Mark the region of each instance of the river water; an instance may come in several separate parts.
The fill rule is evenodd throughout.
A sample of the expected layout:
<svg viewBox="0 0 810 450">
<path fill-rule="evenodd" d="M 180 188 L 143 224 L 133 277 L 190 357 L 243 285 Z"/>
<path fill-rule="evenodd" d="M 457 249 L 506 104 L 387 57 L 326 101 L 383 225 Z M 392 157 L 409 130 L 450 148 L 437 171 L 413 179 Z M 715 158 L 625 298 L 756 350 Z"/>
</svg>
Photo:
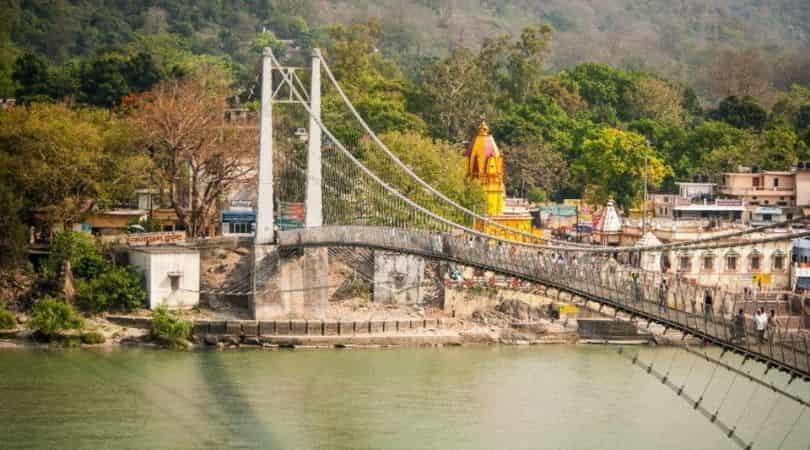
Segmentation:
<svg viewBox="0 0 810 450">
<path fill-rule="evenodd" d="M 177 352 L 143 349 L 87 350 L 0 350 L 0 449 L 19 449 L 539 449 L 731 449 L 736 447 L 712 424 L 655 379 L 617 354 L 615 347 L 552 345 L 532 347 L 482 347 L 362 350 L 261 350 Z M 776 448 L 801 409 L 794 402 L 777 398 L 765 389 L 752 390 L 752 384 L 723 369 L 714 371 L 712 366 L 678 349 L 627 347 L 664 369 L 671 366 L 674 380 L 687 379 L 687 391 L 696 395 L 709 385 L 704 403 L 721 407 L 720 420 L 739 424 L 740 432 L 749 439 L 759 433 L 756 448 Z M 808 410 L 781 448 L 805 450 L 810 443 L 810 414 Z M 791 392 L 810 393 L 804 383 L 798 380 L 788 387 Z M 783 387 L 787 379 L 773 372 L 768 376 Z"/>
</svg>

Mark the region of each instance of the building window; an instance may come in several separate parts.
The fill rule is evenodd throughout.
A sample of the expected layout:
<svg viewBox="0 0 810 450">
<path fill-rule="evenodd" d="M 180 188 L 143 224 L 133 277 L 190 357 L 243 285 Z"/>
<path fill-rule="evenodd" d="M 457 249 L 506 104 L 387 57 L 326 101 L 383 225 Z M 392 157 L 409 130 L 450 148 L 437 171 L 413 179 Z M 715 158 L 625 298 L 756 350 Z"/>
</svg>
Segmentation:
<svg viewBox="0 0 810 450">
<path fill-rule="evenodd" d="M 229 234 L 247 234 L 251 232 L 251 223 L 229 223 Z"/>
<path fill-rule="evenodd" d="M 174 292 L 178 291 L 180 288 L 180 275 L 178 274 L 169 274 L 170 283 L 171 287 L 171 291 Z"/>
<path fill-rule="evenodd" d="M 778 178 L 774 178 L 773 182 L 773 186 L 776 187 L 780 186 L 779 185 L 779 180 Z"/>
<path fill-rule="evenodd" d="M 750 260 L 751 266 L 751 271 L 759 271 L 760 269 L 760 256 L 758 255 L 752 255 Z"/>
<path fill-rule="evenodd" d="M 737 270 L 737 256 L 727 256 L 726 259 L 726 271 L 732 272 Z"/>
<path fill-rule="evenodd" d="M 784 256 L 782 255 L 777 255 L 774 258 L 773 270 L 784 270 Z"/>
<path fill-rule="evenodd" d="M 679 257 L 679 270 L 682 271 L 689 271 L 691 268 L 691 258 L 687 256 L 683 256 Z"/>
<path fill-rule="evenodd" d="M 704 256 L 703 259 L 703 270 L 706 271 L 712 271 L 714 267 L 714 257 L 712 256 Z"/>
</svg>

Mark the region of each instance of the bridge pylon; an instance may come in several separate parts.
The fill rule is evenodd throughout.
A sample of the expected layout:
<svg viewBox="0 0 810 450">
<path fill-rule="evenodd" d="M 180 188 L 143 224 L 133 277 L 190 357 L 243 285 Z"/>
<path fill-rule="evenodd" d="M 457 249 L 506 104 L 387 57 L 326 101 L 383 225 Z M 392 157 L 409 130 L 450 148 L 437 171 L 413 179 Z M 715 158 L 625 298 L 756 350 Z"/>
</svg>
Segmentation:
<svg viewBox="0 0 810 450">
<path fill-rule="evenodd" d="M 282 67 L 273 67 L 273 57 L 271 48 L 266 48 L 263 53 L 262 70 L 262 86 L 257 214 L 256 234 L 252 267 L 253 291 L 250 302 L 250 308 L 254 318 L 260 320 L 294 316 L 313 318 L 322 314 L 328 304 L 328 248 L 307 248 L 300 252 L 281 254 L 275 242 L 275 223 L 273 209 L 273 134 L 272 105 L 274 100 L 273 69 L 283 72 L 295 70 Z M 322 140 L 319 122 L 321 113 L 320 49 L 313 49 L 311 63 L 310 119 L 309 124 L 306 176 L 304 225 L 310 228 L 323 226 L 322 183 Z"/>
</svg>

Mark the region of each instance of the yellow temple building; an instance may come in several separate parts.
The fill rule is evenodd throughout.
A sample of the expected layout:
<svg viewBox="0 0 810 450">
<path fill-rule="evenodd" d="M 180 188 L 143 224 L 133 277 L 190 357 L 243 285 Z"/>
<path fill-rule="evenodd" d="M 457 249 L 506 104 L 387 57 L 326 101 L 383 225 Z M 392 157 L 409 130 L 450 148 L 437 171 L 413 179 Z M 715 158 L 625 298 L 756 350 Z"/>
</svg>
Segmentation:
<svg viewBox="0 0 810 450">
<path fill-rule="evenodd" d="M 526 202 L 521 199 L 507 199 L 504 182 L 504 173 L 503 158 L 486 122 L 482 121 L 476 135 L 471 141 L 465 154 L 466 160 L 466 175 L 469 179 L 474 180 L 482 186 L 486 199 L 486 216 L 492 221 L 501 225 L 538 236 L 542 236 L 542 229 L 532 228 L 532 218 L 527 207 L 520 204 Z M 513 233 L 478 219 L 473 226 L 479 231 L 513 240 L 522 241 L 526 238 L 520 233 Z"/>
</svg>

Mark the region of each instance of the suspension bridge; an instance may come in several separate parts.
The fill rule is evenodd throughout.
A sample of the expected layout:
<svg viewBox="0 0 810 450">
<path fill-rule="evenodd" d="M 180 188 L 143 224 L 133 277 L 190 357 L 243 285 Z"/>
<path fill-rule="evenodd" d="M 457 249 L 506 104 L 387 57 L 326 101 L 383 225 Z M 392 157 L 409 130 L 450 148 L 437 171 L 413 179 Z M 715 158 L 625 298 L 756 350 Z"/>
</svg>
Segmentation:
<svg viewBox="0 0 810 450">
<path fill-rule="evenodd" d="M 609 247 L 561 241 L 510 228 L 461 205 L 423 180 L 388 148 L 357 111 L 318 50 L 312 52 L 309 94 L 293 68 L 284 67 L 267 48 L 262 57 L 257 217 L 252 271 L 239 284 L 238 291 L 251 296 L 252 309 L 257 319 L 283 314 L 290 301 L 303 301 L 305 308 L 316 308 L 326 302 L 328 260 L 332 258 L 369 265 L 368 251 L 414 256 L 472 267 L 557 289 L 597 309 L 605 308 L 630 319 L 656 323 L 687 336 L 694 336 L 721 349 L 720 355 L 688 349 L 704 360 L 735 373 L 734 378 L 749 379 L 752 388 L 763 386 L 800 407 L 800 413 L 785 438 L 791 434 L 809 405 L 802 396 L 788 391 L 794 380 L 810 381 L 810 341 L 805 330 L 788 323 L 776 328 L 763 341 L 748 314 L 742 324 L 735 322 L 735 312 L 746 307 L 748 301 L 743 293 L 717 290 L 713 309 L 702 309 L 703 288 L 679 276 L 643 270 L 627 261 L 641 261 L 646 255 L 750 248 L 810 235 L 810 219 L 799 217 L 786 222 L 689 241 L 642 247 Z M 358 150 L 342 143 L 321 119 L 321 73 L 326 75 L 328 84 L 354 119 L 353 125 L 371 141 L 363 149 L 367 159 L 370 151 L 378 161 L 384 161 L 383 168 L 374 172 L 358 158 Z M 722 404 L 711 409 L 703 400 L 713 380 L 709 380 L 700 395 L 689 395 L 686 383 L 675 383 L 665 365 L 641 362 L 637 355 L 630 358 L 705 415 L 741 448 L 752 448 L 757 435 L 744 439 L 735 422 L 721 413 Z M 310 120 L 306 151 L 273 151 L 273 103 L 290 103 L 304 108 Z M 291 203 L 303 204 L 301 227 L 280 227 L 276 206 Z M 787 381 L 783 388 L 765 380 L 771 369 L 785 374 Z M 742 369 L 759 363 L 764 373 L 757 375 Z M 285 298 L 284 291 L 307 292 L 296 299 Z M 739 354 L 736 365 L 724 355 Z M 481 229 L 497 231 L 486 235 Z"/>
</svg>

